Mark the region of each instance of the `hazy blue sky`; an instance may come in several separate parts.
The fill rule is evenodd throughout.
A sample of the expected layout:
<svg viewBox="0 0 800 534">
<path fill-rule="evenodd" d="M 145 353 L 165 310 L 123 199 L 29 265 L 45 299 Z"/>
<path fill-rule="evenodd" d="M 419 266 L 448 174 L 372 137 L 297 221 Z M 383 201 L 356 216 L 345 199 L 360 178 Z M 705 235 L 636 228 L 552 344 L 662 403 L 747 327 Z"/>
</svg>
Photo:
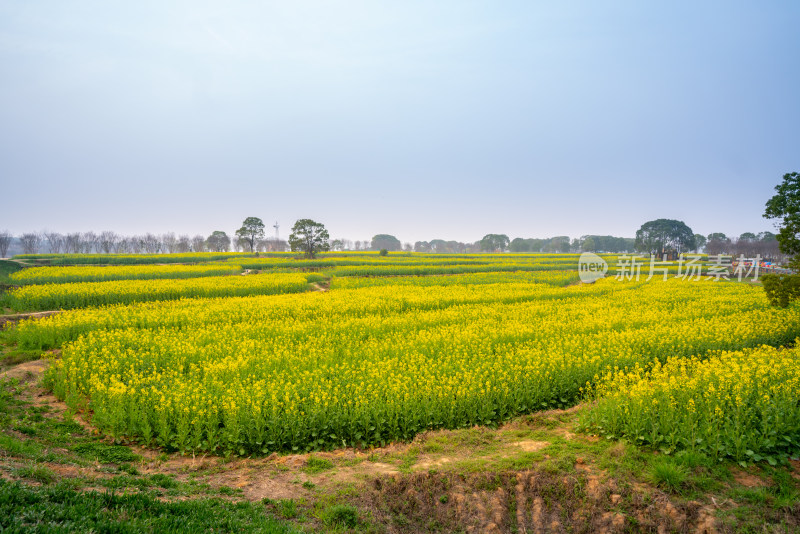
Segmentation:
<svg viewBox="0 0 800 534">
<path fill-rule="evenodd" d="M 17 233 L 31 230 L 208 233 L 218 228 L 231 232 L 250 214 L 281 225 L 283 238 L 296 218 L 312 218 L 326 224 L 333 237 L 361 239 L 388 232 L 405 241 L 439 238 L 473 241 L 490 232 L 526 237 L 593 234 L 633 235 L 643 221 L 661 217 L 682 219 L 698 233 L 759 231 L 773 228 L 760 214 L 784 173 L 800 169 L 800 2 L 434 1 L 108 2 L 0 0 L 0 228 Z"/>
</svg>

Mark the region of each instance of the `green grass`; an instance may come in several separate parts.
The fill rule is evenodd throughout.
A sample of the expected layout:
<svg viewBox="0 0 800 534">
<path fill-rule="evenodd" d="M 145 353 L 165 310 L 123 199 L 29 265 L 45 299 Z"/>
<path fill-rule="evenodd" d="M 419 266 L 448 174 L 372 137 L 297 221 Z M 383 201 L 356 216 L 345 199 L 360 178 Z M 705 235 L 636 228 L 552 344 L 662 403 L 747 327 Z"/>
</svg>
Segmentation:
<svg viewBox="0 0 800 534">
<path fill-rule="evenodd" d="M 34 488 L 0 479 L 0 531 L 95 532 L 245 532 L 290 533 L 296 530 L 266 515 L 263 505 L 247 503 L 232 503 L 217 499 L 201 499 L 176 502 L 164 502 L 147 493 L 137 493 L 117 495 L 112 492 L 77 492 L 66 485 L 46 486 Z"/>
<path fill-rule="evenodd" d="M 46 467 L 38 465 L 33 465 L 15 470 L 15 475 L 22 478 L 30 479 L 45 485 L 55 482 L 56 476 L 52 470 Z"/>
<path fill-rule="evenodd" d="M 357 509 L 350 505 L 338 504 L 327 507 L 322 513 L 321 518 L 324 524 L 330 527 L 343 527 L 353 529 L 357 527 L 360 523 Z"/>
<path fill-rule="evenodd" d="M 309 456 L 306 464 L 305 471 L 311 474 L 317 473 L 333 468 L 334 464 L 329 460 L 313 456 Z"/>
<path fill-rule="evenodd" d="M 653 483 L 658 486 L 673 492 L 678 492 L 682 489 L 688 478 L 690 473 L 689 469 L 685 466 L 677 464 L 671 459 L 660 459 L 653 462 L 650 473 Z"/>
<path fill-rule="evenodd" d="M 4 260 L 0 260 L 0 285 L 6 284 L 7 285 L 14 285 L 14 283 L 9 276 L 13 273 L 22 269 L 24 267 L 18 263 L 14 261 Z"/>
<path fill-rule="evenodd" d="M 132 452 L 128 447 L 97 442 L 89 442 L 85 443 L 81 443 L 73 447 L 72 450 L 81 456 L 93 461 L 97 461 L 103 463 L 117 463 L 137 461 L 141 458 Z"/>
<path fill-rule="evenodd" d="M 11 367 L 30 361 L 39 360 L 42 356 L 42 352 L 39 350 L 27 350 L 14 347 L 4 353 L 0 347 L 0 368 L 5 367 Z"/>
</svg>

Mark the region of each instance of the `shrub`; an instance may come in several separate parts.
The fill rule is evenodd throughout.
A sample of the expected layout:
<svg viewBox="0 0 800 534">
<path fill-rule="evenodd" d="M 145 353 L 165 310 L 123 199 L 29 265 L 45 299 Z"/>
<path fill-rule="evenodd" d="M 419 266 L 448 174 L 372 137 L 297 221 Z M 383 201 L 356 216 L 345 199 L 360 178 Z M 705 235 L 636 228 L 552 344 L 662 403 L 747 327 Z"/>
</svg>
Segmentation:
<svg viewBox="0 0 800 534">
<path fill-rule="evenodd" d="M 773 306 L 788 307 L 789 303 L 800 298 L 800 274 L 791 275 L 787 274 L 780 275 L 772 274 L 767 274 L 762 277 L 762 285 L 770 302 Z"/>
</svg>

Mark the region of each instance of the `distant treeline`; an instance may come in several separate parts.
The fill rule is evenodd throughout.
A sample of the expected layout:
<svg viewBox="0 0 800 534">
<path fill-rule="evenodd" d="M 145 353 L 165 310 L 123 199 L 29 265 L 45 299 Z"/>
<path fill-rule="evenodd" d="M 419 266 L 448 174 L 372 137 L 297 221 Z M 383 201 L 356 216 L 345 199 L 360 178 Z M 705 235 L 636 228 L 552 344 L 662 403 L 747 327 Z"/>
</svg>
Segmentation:
<svg viewBox="0 0 800 534">
<path fill-rule="evenodd" d="M 55 232 L 28 232 L 16 237 L 6 231 L 0 233 L 0 257 L 22 254 L 53 253 L 108 254 L 145 254 L 249 251 L 249 244 L 235 235 L 231 238 L 226 232 L 216 231 L 209 236 L 168 233 L 125 236 L 109 231 L 99 233 L 89 232 L 63 234 Z M 635 239 L 605 235 L 586 235 L 573 239 L 566 235 L 547 238 L 510 238 L 504 234 L 487 234 L 479 241 L 467 242 L 439 239 L 404 244 L 397 237 L 387 234 L 379 234 L 370 239 L 359 240 L 335 239 L 330 242 L 331 251 L 354 251 L 379 250 L 451 254 L 487 252 L 538 253 L 602 252 L 611 253 L 632 253 L 636 251 Z M 696 251 L 736 256 L 743 254 L 748 257 L 780 258 L 781 254 L 774 234 L 767 232 L 756 234 L 747 232 L 737 237 L 729 237 L 722 233 L 713 233 L 706 236 L 695 234 Z M 254 252 L 288 252 L 289 247 L 286 241 L 273 237 L 256 240 Z"/>
</svg>

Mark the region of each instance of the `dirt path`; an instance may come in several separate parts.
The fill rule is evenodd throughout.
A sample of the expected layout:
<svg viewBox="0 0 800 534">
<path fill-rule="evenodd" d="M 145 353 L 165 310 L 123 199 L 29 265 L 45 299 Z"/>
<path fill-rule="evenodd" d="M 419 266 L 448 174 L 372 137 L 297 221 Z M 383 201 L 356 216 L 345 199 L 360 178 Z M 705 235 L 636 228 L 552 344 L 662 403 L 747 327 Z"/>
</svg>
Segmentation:
<svg viewBox="0 0 800 534">
<path fill-rule="evenodd" d="M 23 363 L 15 366 L 3 372 L 0 372 L 0 381 L 16 379 L 22 382 L 30 382 L 37 381 L 50 364 L 47 360 L 36 360 Z"/>
</svg>

